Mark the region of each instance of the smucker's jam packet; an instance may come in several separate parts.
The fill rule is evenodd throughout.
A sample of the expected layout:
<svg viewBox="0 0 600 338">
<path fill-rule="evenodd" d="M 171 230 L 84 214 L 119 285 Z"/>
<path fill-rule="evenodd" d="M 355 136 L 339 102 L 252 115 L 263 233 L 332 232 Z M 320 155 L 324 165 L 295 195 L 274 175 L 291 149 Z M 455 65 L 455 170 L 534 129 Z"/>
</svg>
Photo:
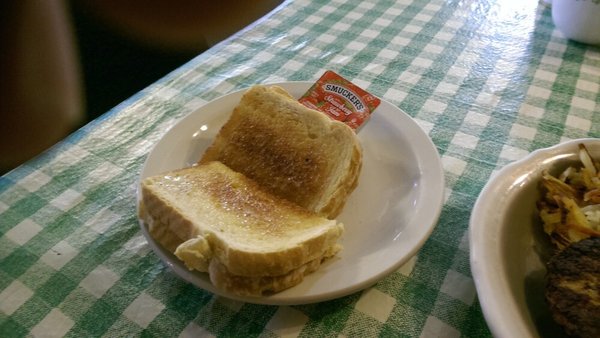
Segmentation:
<svg viewBox="0 0 600 338">
<path fill-rule="evenodd" d="M 369 93 L 332 71 L 326 71 L 317 81 L 298 101 L 308 107 L 325 113 L 333 119 L 343 122 L 350 126 L 355 131 L 366 122 L 372 113 L 380 103 L 380 99 Z"/>
</svg>

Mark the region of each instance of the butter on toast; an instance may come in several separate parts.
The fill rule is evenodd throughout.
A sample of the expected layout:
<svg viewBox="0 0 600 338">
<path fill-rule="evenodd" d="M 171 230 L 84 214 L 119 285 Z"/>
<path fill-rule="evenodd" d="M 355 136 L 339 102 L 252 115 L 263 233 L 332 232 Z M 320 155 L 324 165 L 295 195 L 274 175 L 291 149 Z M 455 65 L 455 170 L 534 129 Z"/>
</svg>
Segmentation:
<svg viewBox="0 0 600 338">
<path fill-rule="evenodd" d="M 341 211 L 349 195 L 356 187 L 362 164 L 362 150 L 355 132 L 342 122 L 333 120 L 323 113 L 306 107 L 293 98 L 282 87 L 257 85 L 249 89 L 235 108 L 230 118 L 219 132 L 213 143 L 201 158 L 200 163 L 205 163 L 216 160 L 254 180 L 269 192 L 331 219 L 335 218 Z"/>
<path fill-rule="evenodd" d="M 252 180 L 217 161 L 206 163 L 146 178 L 141 183 L 140 217 L 149 225 L 151 235 L 160 243 L 175 254 L 191 269 L 208 272 L 212 283 L 219 288 L 242 295 L 260 295 L 270 292 L 277 292 L 301 282 L 304 275 L 318 268 L 322 260 L 335 254 L 339 248 L 337 242 L 343 231 L 343 224 L 324 218 L 289 201 L 271 194 Z"/>
</svg>

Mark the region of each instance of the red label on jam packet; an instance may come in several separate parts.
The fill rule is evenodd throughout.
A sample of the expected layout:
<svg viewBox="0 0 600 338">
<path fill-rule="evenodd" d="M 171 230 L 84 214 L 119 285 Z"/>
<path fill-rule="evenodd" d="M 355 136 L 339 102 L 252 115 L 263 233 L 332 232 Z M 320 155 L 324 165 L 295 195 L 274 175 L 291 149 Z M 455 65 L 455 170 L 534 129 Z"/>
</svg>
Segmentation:
<svg viewBox="0 0 600 338">
<path fill-rule="evenodd" d="M 379 99 L 332 71 L 326 71 L 317 81 L 298 101 L 308 107 L 325 113 L 333 119 L 343 122 L 350 126 L 355 131 L 366 122 L 372 113 L 380 103 Z"/>
</svg>

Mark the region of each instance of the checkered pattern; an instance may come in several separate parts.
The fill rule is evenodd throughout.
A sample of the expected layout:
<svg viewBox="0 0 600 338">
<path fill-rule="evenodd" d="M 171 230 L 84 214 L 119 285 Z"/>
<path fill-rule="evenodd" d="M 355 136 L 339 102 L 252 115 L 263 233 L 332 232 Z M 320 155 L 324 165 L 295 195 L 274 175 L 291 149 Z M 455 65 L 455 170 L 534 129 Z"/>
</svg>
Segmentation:
<svg viewBox="0 0 600 338">
<path fill-rule="evenodd" d="M 267 337 L 364 336 L 449 337 L 490 335 L 480 310 L 469 265 L 467 229 L 470 209 L 492 172 L 534 150 L 569 139 L 600 136 L 600 50 L 566 40 L 553 26 L 548 6 L 534 2 L 452 1 L 433 0 L 369 1 L 348 0 L 318 1 L 300 0 L 287 3 L 268 18 L 206 52 L 74 134 L 43 155 L 0 178 L 0 335 L 5 337 L 35 335 L 77 337 L 100 336 L 260 336 Z M 176 120 L 213 98 L 252 84 L 276 81 L 315 80 L 329 68 L 409 113 L 435 142 L 446 174 L 446 199 L 438 225 L 416 258 L 371 288 L 343 298 L 317 304 L 278 307 L 244 304 L 215 296 L 180 280 L 151 252 L 140 233 L 135 213 L 136 178 L 150 148 Z"/>
</svg>

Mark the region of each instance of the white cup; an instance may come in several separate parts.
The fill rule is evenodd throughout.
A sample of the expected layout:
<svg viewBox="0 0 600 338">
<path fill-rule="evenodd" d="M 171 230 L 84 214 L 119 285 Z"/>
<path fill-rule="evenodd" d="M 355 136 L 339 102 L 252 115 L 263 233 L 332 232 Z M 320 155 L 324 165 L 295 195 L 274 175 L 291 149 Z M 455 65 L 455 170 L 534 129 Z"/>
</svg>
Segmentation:
<svg viewBox="0 0 600 338">
<path fill-rule="evenodd" d="M 600 0 L 552 0 L 552 16 L 555 26 L 568 38 L 580 42 L 591 44 L 600 45 Z"/>
</svg>

